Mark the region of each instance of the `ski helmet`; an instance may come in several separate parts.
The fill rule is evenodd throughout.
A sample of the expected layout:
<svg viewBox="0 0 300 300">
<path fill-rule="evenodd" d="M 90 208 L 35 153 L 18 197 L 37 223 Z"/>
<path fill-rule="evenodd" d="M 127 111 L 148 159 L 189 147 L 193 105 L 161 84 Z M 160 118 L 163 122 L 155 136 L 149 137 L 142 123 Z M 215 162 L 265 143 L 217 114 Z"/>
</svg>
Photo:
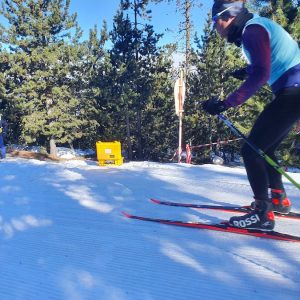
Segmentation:
<svg viewBox="0 0 300 300">
<path fill-rule="evenodd" d="M 246 1 L 242 0 L 235 1 L 229 0 L 215 0 L 215 1 L 212 8 L 212 18 L 215 19 L 222 16 L 223 17 L 236 17 L 239 13 L 243 11 L 245 6 L 244 2 Z"/>
</svg>

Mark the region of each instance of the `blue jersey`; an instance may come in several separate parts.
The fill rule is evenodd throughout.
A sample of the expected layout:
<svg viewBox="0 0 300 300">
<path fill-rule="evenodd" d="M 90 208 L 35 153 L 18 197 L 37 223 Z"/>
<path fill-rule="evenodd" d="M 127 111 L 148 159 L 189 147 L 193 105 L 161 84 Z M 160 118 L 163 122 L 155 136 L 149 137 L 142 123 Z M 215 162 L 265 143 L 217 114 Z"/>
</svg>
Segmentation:
<svg viewBox="0 0 300 300">
<path fill-rule="evenodd" d="M 269 35 L 270 44 L 271 52 L 271 73 L 268 82 L 271 85 L 278 79 L 288 70 L 297 65 L 300 64 L 300 51 L 297 43 L 281 26 L 269 19 L 255 15 L 254 17 L 247 22 L 245 28 L 248 26 L 253 24 L 260 25 L 265 28 Z M 245 54 L 251 64 L 251 59 L 250 55 L 244 47 L 243 50 Z"/>
</svg>

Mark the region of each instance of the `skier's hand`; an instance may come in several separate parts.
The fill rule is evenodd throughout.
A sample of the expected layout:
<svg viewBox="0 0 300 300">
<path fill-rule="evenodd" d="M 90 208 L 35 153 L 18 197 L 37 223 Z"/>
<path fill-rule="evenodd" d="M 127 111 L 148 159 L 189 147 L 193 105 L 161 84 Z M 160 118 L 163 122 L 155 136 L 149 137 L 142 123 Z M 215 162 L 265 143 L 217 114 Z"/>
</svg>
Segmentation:
<svg viewBox="0 0 300 300">
<path fill-rule="evenodd" d="M 217 115 L 226 110 L 227 110 L 227 108 L 224 102 L 225 101 L 221 101 L 216 97 L 209 100 L 204 101 L 202 104 L 202 106 L 203 110 L 212 115 Z"/>
<path fill-rule="evenodd" d="M 245 80 L 248 76 L 247 70 L 248 68 L 246 67 L 244 68 L 238 69 L 228 73 L 228 75 L 240 80 Z"/>
</svg>

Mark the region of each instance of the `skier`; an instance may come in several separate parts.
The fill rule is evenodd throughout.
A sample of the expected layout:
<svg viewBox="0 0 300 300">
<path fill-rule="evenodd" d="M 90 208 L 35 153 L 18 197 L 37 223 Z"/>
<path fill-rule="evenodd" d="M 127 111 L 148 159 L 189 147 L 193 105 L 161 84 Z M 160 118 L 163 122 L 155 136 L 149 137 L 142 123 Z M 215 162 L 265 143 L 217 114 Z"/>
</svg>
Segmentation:
<svg viewBox="0 0 300 300">
<path fill-rule="evenodd" d="M 6 138 L 7 130 L 7 123 L 2 117 L 0 113 L 0 158 L 3 159 L 6 157 L 6 149 L 4 141 L 5 136 Z"/>
<path fill-rule="evenodd" d="M 227 0 L 215 0 L 212 9 L 212 18 L 215 28 L 221 37 L 227 39 L 227 41 L 241 47 L 248 61 L 248 67 L 232 72 L 234 77 L 245 80 L 240 87 L 227 97 L 224 102 L 214 98 L 203 102 L 202 106 L 205 111 L 212 115 L 217 115 L 230 108 L 240 105 L 252 96 L 266 83 L 270 84 L 274 96 L 272 102 L 267 105 L 257 119 L 249 135 L 249 141 L 261 149 L 276 162 L 275 151 L 279 145 L 300 117 L 300 53 L 298 45 L 280 25 L 266 18 L 251 14 L 244 6 L 245 1 Z M 287 214 L 291 208 L 291 203 L 286 194 L 280 174 L 245 143 L 241 151 L 250 184 L 254 194 L 253 211 L 243 216 L 235 216 L 229 219 L 230 226 L 245 228 L 255 228 L 265 230 L 272 230 L 275 224 L 273 211 Z M 271 194 L 269 198 L 269 187 Z"/>
</svg>

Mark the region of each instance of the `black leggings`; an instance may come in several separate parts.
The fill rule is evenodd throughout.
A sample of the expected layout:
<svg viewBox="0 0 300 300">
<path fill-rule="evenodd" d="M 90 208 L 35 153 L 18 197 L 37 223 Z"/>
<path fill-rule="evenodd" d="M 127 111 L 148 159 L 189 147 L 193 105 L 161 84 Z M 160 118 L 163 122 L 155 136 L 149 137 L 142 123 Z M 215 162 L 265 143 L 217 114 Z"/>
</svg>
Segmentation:
<svg viewBox="0 0 300 300">
<path fill-rule="evenodd" d="M 287 88 L 277 93 L 275 99 L 269 104 L 265 108 L 259 116 L 254 125 L 249 135 L 249 141 L 262 150 L 275 161 L 277 162 L 275 155 L 275 150 L 286 137 L 293 126 L 300 118 L 300 87 L 294 87 L 292 88 Z M 268 194 L 268 188 L 279 189 L 283 189 L 282 176 L 252 149 L 246 144 L 242 148 L 242 153 L 249 181 L 254 194 L 254 198 L 260 200 L 267 201 L 269 197 Z"/>
</svg>

